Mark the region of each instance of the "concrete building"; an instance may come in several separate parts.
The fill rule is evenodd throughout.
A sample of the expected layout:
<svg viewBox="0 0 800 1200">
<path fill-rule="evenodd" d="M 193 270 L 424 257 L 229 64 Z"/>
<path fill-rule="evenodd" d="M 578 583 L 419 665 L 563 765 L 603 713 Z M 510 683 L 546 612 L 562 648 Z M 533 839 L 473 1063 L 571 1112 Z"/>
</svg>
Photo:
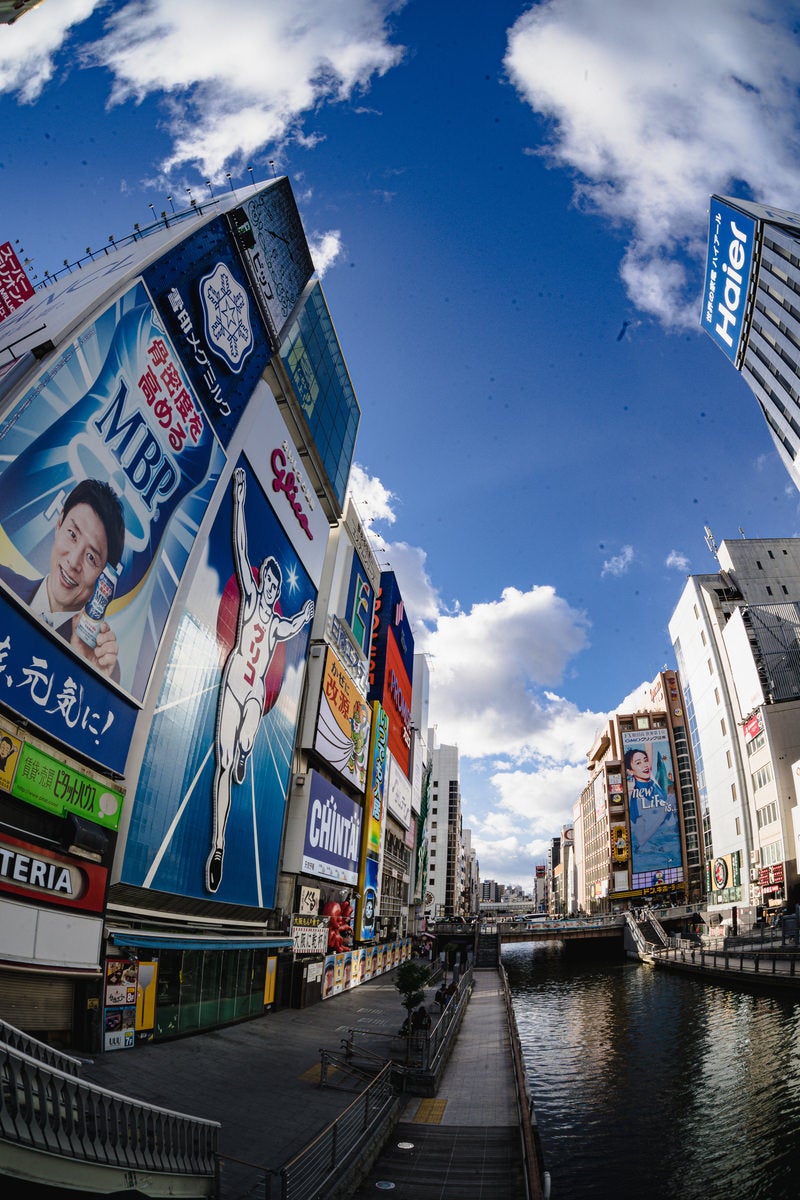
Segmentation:
<svg viewBox="0 0 800 1200">
<path fill-rule="evenodd" d="M 431 758 L 431 788 L 428 842 L 429 846 L 429 891 L 433 898 L 430 904 L 430 916 L 434 918 L 448 916 L 465 915 L 463 910 L 462 822 L 460 797 L 459 754 L 457 745 L 437 744 L 435 730 L 431 729 L 427 735 Z"/>
<path fill-rule="evenodd" d="M 703 328 L 741 373 L 758 402 L 779 455 L 796 486 L 800 488 L 800 256 L 800 216 L 791 212 L 715 194 L 710 201 L 710 227 L 702 322 Z"/>
<path fill-rule="evenodd" d="M 684 691 L 697 773 L 705 851 L 709 907 L 722 921 L 740 924 L 752 922 L 759 910 L 795 901 L 798 881 L 798 777 L 795 770 L 800 750 L 800 539 L 735 539 L 716 544 L 708 530 L 709 545 L 719 564 L 718 573 L 690 576 L 669 625 Z"/>
<path fill-rule="evenodd" d="M 595 913 L 629 905 L 650 897 L 699 903 L 703 894 L 703 864 L 698 825 L 698 810 L 685 709 L 677 673 L 665 670 L 646 688 L 635 712 L 615 713 L 588 752 L 589 781 L 580 798 L 580 838 L 585 909 Z"/>
</svg>

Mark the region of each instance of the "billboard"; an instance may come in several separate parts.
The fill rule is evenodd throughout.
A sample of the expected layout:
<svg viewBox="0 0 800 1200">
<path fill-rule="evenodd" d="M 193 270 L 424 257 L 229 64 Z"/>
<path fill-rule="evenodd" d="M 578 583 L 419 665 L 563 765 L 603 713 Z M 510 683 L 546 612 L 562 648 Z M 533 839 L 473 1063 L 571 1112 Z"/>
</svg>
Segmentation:
<svg viewBox="0 0 800 1200">
<path fill-rule="evenodd" d="M 141 768 L 122 870 L 123 881 L 172 893 L 270 908 L 274 901 L 286 800 L 318 578 L 303 559 L 321 563 L 329 525 L 319 509 L 307 513 L 298 497 L 288 506 L 284 489 L 275 489 L 269 451 L 276 437 L 288 438 L 271 397 L 271 417 L 256 423 L 258 456 L 254 464 L 242 457 L 225 488 L 188 595 L 163 682 Z"/>
<path fill-rule="evenodd" d="M 10 242 L 0 244 L 0 322 L 23 304 L 34 295 L 34 289 Z"/>
<path fill-rule="evenodd" d="M 379 902 L 379 861 L 383 815 L 385 810 L 384 797 L 388 767 L 388 717 L 378 702 L 372 702 L 372 729 L 369 756 L 368 789 L 365 810 L 361 869 L 356 910 L 355 933 L 357 940 L 364 941 L 374 939 Z"/>
<path fill-rule="evenodd" d="M 310 788 L 302 866 L 304 873 L 350 885 L 357 884 L 362 831 L 363 808 L 315 771 L 310 772 Z"/>
<path fill-rule="evenodd" d="M 291 187 L 287 178 L 283 177 L 253 195 L 243 204 L 229 213 L 228 217 L 237 247 L 247 270 L 263 317 L 269 329 L 273 349 L 278 350 L 282 332 L 306 284 L 314 273 L 314 268 Z"/>
<path fill-rule="evenodd" d="M 104 907 L 108 872 L 105 867 L 51 849 L 36 845 L 4 833 L 0 833 L 0 892 L 38 902 L 46 902 L 57 906 L 94 914 L 102 913 Z"/>
<path fill-rule="evenodd" d="M 655 729 L 623 732 L 622 736 L 627 785 L 631 847 L 632 887 L 650 887 L 662 882 L 674 882 L 683 879 L 681 842 L 673 762 L 667 729 Z"/>
<path fill-rule="evenodd" d="M 140 702 L 144 696 L 159 643 L 181 575 L 224 464 L 225 456 L 142 282 L 136 282 L 74 339 L 9 411 L 0 425 L 0 585 L 40 622 L 47 636 L 66 647 L 79 688 L 88 686 L 92 673 Z M 81 618 L 88 605 L 96 605 L 102 586 L 104 603 L 87 633 Z M 118 723 L 115 735 L 118 741 L 124 731 Z M 70 736 L 63 739 L 83 751 Z"/>
<path fill-rule="evenodd" d="M 220 217 L 193 233 L 144 271 L 144 279 L 191 383 L 220 440 L 226 446 L 270 357 L 267 333 L 224 219 Z"/>
<path fill-rule="evenodd" d="M 704 291 L 702 322 L 703 328 L 732 362 L 736 364 L 746 310 L 756 228 L 756 222 L 728 204 L 723 198 L 713 195 L 710 201 L 709 239 Z"/>
<path fill-rule="evenodd" d="M 317 723 L 313 748 L 360 792 L 364 792 L 366 785 L 367 758 L 370 730 L 370 708 L 332 649 L 328 646 L 321 687 Z"/>
</svg>

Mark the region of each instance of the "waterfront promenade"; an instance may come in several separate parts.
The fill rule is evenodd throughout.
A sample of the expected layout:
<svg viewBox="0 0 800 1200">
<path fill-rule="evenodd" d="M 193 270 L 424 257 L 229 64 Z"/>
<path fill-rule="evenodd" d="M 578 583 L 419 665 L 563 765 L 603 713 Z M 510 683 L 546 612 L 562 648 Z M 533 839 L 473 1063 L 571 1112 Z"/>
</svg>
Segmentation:
<svg viewBox="0 0 800 1200">
<path fill-rule="evenodd" d="M 222 1163 L 222 1200 L 254 1194 L 267 1169 L 274 1171 L 292 1159 L 348 1108 L 365 1084 L 340 1064 L 328 1066 L 326 1087 L 320 1087 L 321 1050 L 343 1057 L 341 1044 L 357 1029 L 357 1042 L 379 1059 L 403 1059 L 404 1040 L 396 1036 L 404 1015 L 393 971 L 358 988 L 302 1010 L 284 1009 L 237 1025 L 181 1039 L 105 1054 L 84 1066 L 83 1077 L 108 1089 L 160 1106 L 219 1122 Z M 394 1194 L 424 1200 L 429 1196 L 480 1200 L 491 1195 L 513 1200 L 525 1197 L 522 1156 L 513 1064 L 500 975 L 496 970 L 476 970 L 474 989 L 435 1099 L 401 1099 L 400 1121 L 364 1186 L 364 1196 L 383 1178 L 394 1183 Z M 426 1003 L 431 1007 L 435 986 L 428 989 Z M 428 1191 L 426 1180 L 435 1181 L 438 1190 Z"/>
</svg>

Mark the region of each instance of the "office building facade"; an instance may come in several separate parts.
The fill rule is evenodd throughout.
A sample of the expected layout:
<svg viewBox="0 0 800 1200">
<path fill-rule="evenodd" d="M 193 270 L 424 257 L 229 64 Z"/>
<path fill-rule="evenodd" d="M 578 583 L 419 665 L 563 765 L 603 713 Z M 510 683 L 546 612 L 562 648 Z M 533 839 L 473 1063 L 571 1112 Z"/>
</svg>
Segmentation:
<svg viewBox="0 0 800 1200">
<path fill-rule="evenodd" d="M 800 214 L 714 194 L 710 201 L 710 229 L 701 326 L 741 374 L 754 393 L 780 457 L 796 486 L 800 489 Z"/>
</svg>

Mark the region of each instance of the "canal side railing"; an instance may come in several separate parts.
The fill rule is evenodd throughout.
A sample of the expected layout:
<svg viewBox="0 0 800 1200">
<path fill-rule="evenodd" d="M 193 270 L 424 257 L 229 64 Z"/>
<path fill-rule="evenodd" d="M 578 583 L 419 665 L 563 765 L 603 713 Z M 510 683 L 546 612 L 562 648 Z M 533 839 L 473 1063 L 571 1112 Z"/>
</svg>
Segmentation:
<svg viewBox="0 0 800 1200">
<path fill-rule="evenodd" d="M 662 949 L 653 957 L 656 965 L 673 966 L 692 971 L 729 978 L 736 977 L 800 989 L 800 956 L 797 952 L 774 950 L 750 950 L 728 947 L 717 950 L 685 944 Z"/>
<path fill-rule="evenodd" d="M 529 1084 L 506 971 L 502 964 L 498 968 L 503 995 L 508 1026 L 518 1112 L 528 1200 L 550 1200 L 550 1175 L 544 1170 L 542 1151 L 532 1094 Z"/>
<path fill-rule="evenodd" d="M 0 1043 L 0 1157 L 4 1145 L 49 1156 L 55 1155 L 85 1165 L 123 1170 L 130 1176 L 139 1173 L 202 1177 L 207 1183 L 198 1186 L 198 1194 L 210 1194 L 219 1127 L 217 1123 L 162 1109 L 113 1093 L 79 1078 L 80 1062 L 47 1047 L 6 1025 L 1 1031 L 6 1040 Z M 26 1043 L 34 1053 L 17 1048 Z"/>
</svg>

